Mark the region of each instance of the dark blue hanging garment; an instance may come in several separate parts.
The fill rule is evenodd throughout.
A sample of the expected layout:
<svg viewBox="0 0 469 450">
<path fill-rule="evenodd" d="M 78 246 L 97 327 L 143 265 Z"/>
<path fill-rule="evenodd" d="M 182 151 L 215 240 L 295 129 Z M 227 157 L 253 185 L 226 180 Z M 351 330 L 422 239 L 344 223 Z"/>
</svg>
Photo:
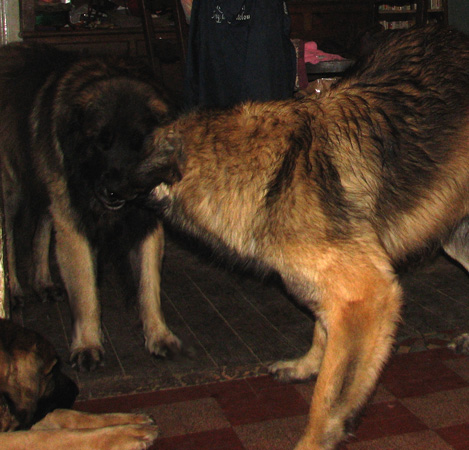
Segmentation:
<svg viewBox="0 0 469 450">
<path fill-rule="evenodd" d="M 185 85 L 185 98 L 187 106 L 216 106 L 227 107 L 248 99 L 261 101 L 288 98 L 293 95 L 296 72 L 296 58 L 294 48 L 289 38 L 290 20 L 283 0 L 194 0 L 192 7 Z"/>
</svg>

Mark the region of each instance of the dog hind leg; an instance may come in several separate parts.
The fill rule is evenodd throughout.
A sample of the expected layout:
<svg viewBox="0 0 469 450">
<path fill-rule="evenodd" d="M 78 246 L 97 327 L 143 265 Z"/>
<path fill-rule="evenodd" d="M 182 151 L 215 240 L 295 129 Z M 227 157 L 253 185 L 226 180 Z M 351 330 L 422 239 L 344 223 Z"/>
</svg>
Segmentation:
<svg viewBox="0 0 469 450">
<path fill-rule="evenodd" d="M 297 445 L 296 450 L 331 450 L 347 436 L 347 428 L 359 413 L 373 391 L 381 369 L 390 353 L 401 307 L 401 290 L 391 269 L 384 256 L 380 259 L 376 254 L 375 248 L 366 248 L 358 251 L 336 252 L 314 263 L 314 256 L 303 257 L 301 271 L 303 278 L 308 273 L 318 295 L 315 311 L 323 324 L 327 337 L 312 400 L 308 424 L 304 435 Z M 315 264 L 308 267 L 312 270 L 306 270 L 307 264 Z M 309 353 L 314 354 L 314 347 Z"/>
<path fill-rule="evenodd" d="M 469 272 L 469 217 L 466 217 L 454 231 L 449 240 L 443 247 L 446 253 L 452 258 L 457 261 Z M 469 333 L 465 333 L 459 336 L 458 336 L 451 342 L 450 347 L 454 349 L 458 353 L 463 353 L 469 355 Z"/>
<path fill-rule="evenodd" d="M 469 217 L 467 217 L 456 227 L 447 243 L 445 243 L 443 247 L 445 251 L 449 256 L 457 261 L 469 272 Z"/>
</svg>

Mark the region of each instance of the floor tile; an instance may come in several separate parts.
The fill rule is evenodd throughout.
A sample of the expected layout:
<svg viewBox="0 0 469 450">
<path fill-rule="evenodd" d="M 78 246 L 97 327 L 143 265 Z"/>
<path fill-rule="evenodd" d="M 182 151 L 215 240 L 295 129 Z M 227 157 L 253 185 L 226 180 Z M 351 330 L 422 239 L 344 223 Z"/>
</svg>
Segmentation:
<svg viewBox="0 0 469 450">
<path fill-rule="evenodd" d="M 428 426 L 433 429 L 466 423 L 469 422 L 469 387 L 465 388 L 445 391 L 426 395 L 422 397 L 413 397 L 401 399 L 402 403 L 415 415 Z"/>
<path fill-rule="evenodd" d="M 428 351 L 413 354 L 399 355 L 395 356 L 384 370 L 380 380 L 387 390 L 398 398 L 423 395 L 444 390 L 462 388 L 468 386 L 467 381 L 449 368 L 438 357 L 439 352 Z"/>
<path fill-rule="evenodd" d="M 344 450 L 426 450 L 453 450 L 451 446 L 450 446 L 434 432 L 428 430 L 419 432 L 403 434 L 391 436 L 376 440 L 352 443 L 346 445 Z"/>
<path fill-rule="evenodd" d="M 97 413 L 113 411 L 118 412 L 124 412 L 133 409 L 151 407 L 162 404 L 167 404 L 209 397 L 209 394 L 205 386 L 193 386 L 183 388 L 160 390 L 148 392 L 117 396 L 108 398 L 92 399 L 85 401 L 77 401 L 74 407 L 79 410 L 84 408 L 88 411 Z"/>
<path fill-rule="evenodd" d="M 215 400 L 211 398 L 174 403 L 147 408 L 143 411 L 153 417 L 161 431 L 161 438 L 176 436 L 231 427 L 229 423 Z"/>
<path fill-rule="evenodd" d="M 469 423 L 458 425 L 437 429 L 436 432 L 448 443 L 456 450 L 467 450 L 469 447 Z"/>
<path fill-rule="evenodd" d="M 266 422 L 236 426 L 235 431 L 246 450 L 284 450 L 293 449 L 295 445 L 301 436 L 306 425 L 307 416 L 298 416 L 285 419 L 279 419 Z"/>
<path fill-rule="evenodd" d="M 468 357 L 464 356 L 458 358 L 446 361 L 445 360 L 445 365 L 447 366 L 456 373 L 467 381 L 469 382 L 469 370 Z"/>
<path fill-rule="evenodd" d="M 309 408 L 307 403 L 293 386 L 289 385 L 285 385 L 272 389 L 255 392 L 225 392 L 216 397 L 225 415 L 233 426 L 255 422 L 307 414 Z"/>
<path fill-rule="evenodd" d="M 151 447 L 151 450 L 236 450 L 245 450 L 238 437 L 231 428 L 226 428 L 226 429 L 197 433 L 181 436 L 177 436 L 170 438 L 164 438 L 158 439 L 156 443 Z"/>
<path fill-rule="evenodd" d="M 370 398 L 371 403 L 377 403 L 392 402 L 396 400 L 396 397 L 391 393 L 381 384 L 379 384 L 376 389 L 371 399 Z"/>
<path fill-rule="evenodd" d="M 386 436 L 390 436 L 399 434 L 425 430 L 428 427 L 398 401 L 378 403 L 369 405 L 364 411 L 364 415 L 355 433 L 356 439 L 363 440 L 370 440 Z"/>
</svg>

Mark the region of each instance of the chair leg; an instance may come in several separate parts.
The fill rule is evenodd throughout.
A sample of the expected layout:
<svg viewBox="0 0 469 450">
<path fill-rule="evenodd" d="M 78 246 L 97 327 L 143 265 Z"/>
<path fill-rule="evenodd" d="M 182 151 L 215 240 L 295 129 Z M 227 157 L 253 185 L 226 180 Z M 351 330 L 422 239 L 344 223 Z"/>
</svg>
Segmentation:
<svg viewBox="0 0 469 450">
<path fill-rule="evenodd" d="M 160 62 L 158 58 L 156 57 L 153 42 L 155 38 L 155 32 L 151 15 L 151 11 L 147 7 L 146 0 L 138 0 L 138 2 L 141 14 L 142 24 L 143 33 L 146 47 L 147 55 L 149 64 L 155 76 L 159 76 L 161 72 Z"/>
<path fill-rule="evenodd" d="M 161 59 L 157 53 L 156 32 L 152 18 L 151 13 L 146 0 L 138 0 L 139 7 L 141 12 L 142 24 L 143 31 L 149 64 L 155 75 L 159 77 L 161 74 Z M 175 21 L 175 30 L 178 43 L 180 58 L 182 66 L 185 64 L 187 43 L 187 35 L 188 27 L 185 21 L 185 17 L 180 0 L 173 0 L 173 13 Z"/>
</svg>

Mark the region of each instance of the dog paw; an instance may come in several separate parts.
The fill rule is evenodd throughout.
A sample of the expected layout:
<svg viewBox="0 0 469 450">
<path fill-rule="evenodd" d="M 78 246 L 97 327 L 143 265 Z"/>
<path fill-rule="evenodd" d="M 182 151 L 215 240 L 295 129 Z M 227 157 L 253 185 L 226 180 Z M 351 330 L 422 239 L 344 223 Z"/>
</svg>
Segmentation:
<svg viewBox="0 0 469 450">
<path fill-rule="evenodd" d="M 114 428 L 120 429 L 120 438 L 121 442 L 119 443 L 118 450 L 144 450 L 149 448 L 157 438 L 158 434 L 158 427 L 151 425 L 125 425 L 116 427 Z"/>
<path fill-rule="evenodd" d="M 13 294 L 11 297 L 11 308 L 14 309 L 19 308 L 23 308 L 25 305 L 27 301 L 27 297 L 22 293 L 20 294 Z"/>
<path fill-rule="evenodd" d="M 44 303 L 51 302 L 61 302 L 65 300 L 67 296 L 66 291 L 60 287 L 56 286 L 49 286 L 41 288 L 35 289 L 36 296 L 40 302 Z"/>
<path fill-rule="evenodd" d="M 292 360 L 290 361 L 280 361 L 269 366 L 268 368 L 269 372 L 273 377 L 279 381 L 286 382 L 290 382 L 307 381 L 313 378 L 317 375 L 317 371 L 311 368 L 306 366 L 300 362 L 302 360 Z"/>
<path fill-rule="evenodd" d="M 107 426 L 102 428 L 81 430 L 83 443 L 86 444 L 86 448 L 92 448 L 95 450 L 144 450 L 149 448 L 157 438 L 158 434 L 158 428 L 154 425 L 126 424 L 127 425 Z M 92 447 L 88 447 L 91 443 Z"/>
<path fill-rule="evenodd" d="M 469 333 L 465 333 L 457 337 L 449 344 L 449 348 L 453 349 L 456 353 L 460 353 L 462 354 L 469 355 Z"/>
<path fill-rule="evenodd" d="M 131 424 L 150 425 L 154 427 L 155 423 L 154 419 L 150 416 L 146 414 L 128 413 L 121 413 L 126 416 L 122 419 L 126 422 L 122 422 L 124 423 Z"/>
<path fill-rule="evenodd" d="M 4 394 L 0 393 L 0 432 L 13 431 L 17 429 L 20 424 L 15 416 L 11 412 L 9 404 Z"/>
<path fill-rule="evenodd" d="M 90 419 L 92 417 L 96 420 L 101 422 L 101 426 L 133 425 L 147 425 L 154 426 L 155 422 L 153 418 L 147 414 L 139 413 L 107 413 L 109 414 L 89 415 Z"/>
<path fill-rule="evenodd" d="M 103 448 L 115 450 L 144 450 L 150 447 L 156 439 L 158 435 L 158 428 L 153 425 L 125 425 L 110 427 L 102 429 L 109 433 L 106 437 L 105 444 Z"/>
<path fill-rule="evenodd" d="M 147 338 L 145 345 L 148 351 L 152 354 L 156 356 L 165 358 L 169 356 L 179 354 L 182 348 L 182 341 L 169 330 L 162 335 L 156 336 L 151 338 Z"/>
<path fill-rule="evenodd" d="M 10 290 L 9 288 L 10 296 L 10 303 L 11 308 L 20 308 L 24 306 L 26 302 L 28 296 L 27 292 L 29 289 L 24 290 L 16 278 L 13 275 L 10 279 Z"/>
<path fill-rule="evenodd" d="M 101 347 L 94 347 L 92 348 L 79 348 L 73 351 L 70 357 L 70 362 L 73 368 L 81 372 L 87 372 L 94 371 L 103 365 L 104 353 L 104 349 Z"/>
</svg>

